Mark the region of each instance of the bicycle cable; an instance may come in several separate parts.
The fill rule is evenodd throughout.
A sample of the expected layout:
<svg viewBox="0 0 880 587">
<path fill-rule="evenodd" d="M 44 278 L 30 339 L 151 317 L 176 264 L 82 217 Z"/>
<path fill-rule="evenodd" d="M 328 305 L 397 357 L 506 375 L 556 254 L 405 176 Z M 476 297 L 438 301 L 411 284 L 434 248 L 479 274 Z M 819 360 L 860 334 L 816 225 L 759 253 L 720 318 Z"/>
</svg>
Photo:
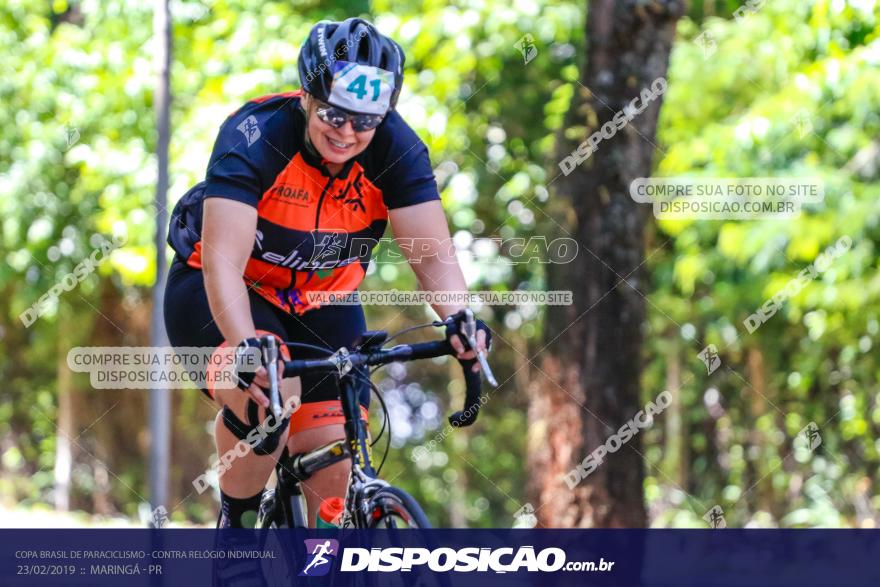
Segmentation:
<svg viewBox="0 0 880 587">
<path fill-rule="evenodd" d="M 383 398 L 377 387 L 371 382 L 374 391 L 382 406 L 384 417 L 383 426 L 376 440 L 377 443 L 385 429 L 385 424 L 387 423 L 388 432 L 385 451 L 376 472 L 376 476 L 379 476 L 389 453 L 392 435 L 390 416 Z"/>
<path fill-rule="evenodd" d="M 369 377 L 366 377 L 366 381 L 378 399 L 382 408 L 383 418 L 382 426 L 377 436 L 370 444 L 371 447 L 375 446 L 381 438 L 386 429 L 388 430 L 385 451 L 382 459 L 376 471 L 376 477 L 379 475 L 390 451 L 390 446 L 392 434 L 390 415 L 381 392 L 378 387 L 372 381 Z M 360 374 L 356 374 L 357 377 L 364 377 Z"/>
<path fill-rule="evenodd" d="M 374 446 L 378 442 L 385 430 L 387 422 L 390 430 L 390 420 L 386 405 L 379 389 L 372 381 L 369 377 L 365 377 L 360 373 L 355 373 L 355 377 L 363 377 L 365 381 L 370 387 L 372 392 L 375 392 L 376 397 L 378 398 L 383 410 L 383 419 L 382 426 L 376 438 L 371 441 L 370 446 Z"/>
<path fill-rule="evenodd" d="M 323 353 L 327 353 L 331 356 L 334 352 L 333 350 L 327 347 L 323 347 L 306 343 L 283 341 L 281 344 L 290 347 L 297 347 L 306 349 L 319 351 Z"/>
<path fill-rule="evenodd" d="M 432 321 L 434 322 L 412 326 L 399 331 L 385 341 L 383 342 L 386 344 L 392 340 L 402 335 L 410 332 L 416 330 L 429 327 L 440 327 L 445 326 L 445 322 L 441 321 Z"/>
<path fill-rule="evenodd" d="M 384 433 L 387 425 L 389 429 L 389 435 L 390 433 L 390 417 L 383 397 L 377 386 L 370 380 L 370 385 L 377 398 L 378 398 L 383 410 L 383 419 L 382 426 L 375 440 L 371 444 L 372 447 L 377 443 Z"/>
<path fill-rule="evenodd" d="M 368 376 L 368 381 L 382 407 L 384 419 L 379 433 L 376 438 L 371 444 L 372 447 L 379 441 L 385 430 L 387 423 L 388 433 L 385 450 L 383 457 L 376 471 L 376 475 L 379 476 L 390 451 L 390 446 L 393 434 L 392 433 L 390 415 L 383 397 L 379 389 Z M 430 323 L 417 325 L 403 329 L 384 341 L 385 344 L 404 334 L 420 329 L 431 327 L 442 327 L 446 323 L 442 321 L 434 321 Z M 378 365 L 369 371 L 370 377 L 384 365 Z"/>
<path fill-rule="evenodd" d="M 370 447 L 374 446 L 381 438 L 387 426 L 389 431 L 389 440 L 390 438 L 390 419 L 384 399 L 375 384 L 366 376 L 366 381 L 375 393 L 381 404 L 383 412 L 383 420 L 381 429 L 375 439 L 371 442 Z M 332 355 L 334 351 L 329 348 L 305 343 L 286 341 L 282 341 L 282 344 L 291 347 L 295 347 L 324 352 Z M 363 376 L 356 373 L 355 376 Z M 386 457 L 388 449 L 386 447 Z M 383 456 L 383 464 L 385 459 Z"/>
<path fill-rule="evenodd" d="M 375 440 L 370 445 L 371 447 L 375 445 L 381 437 L 384 432 L 387 421 L 390 435 L 390 421 L 386 406 L 382 397 L 378 389 L 367 376 L 367 382 L 378 397 L 383 409 L 383 415 L 384 417 L 381 429 Z M 327 352 L 332 355 L 334 351 L 330 349 L 306 343 L 290 342 L 285 341 L 281 343 L 290 347 L 296 347 Z"/>
</svg>

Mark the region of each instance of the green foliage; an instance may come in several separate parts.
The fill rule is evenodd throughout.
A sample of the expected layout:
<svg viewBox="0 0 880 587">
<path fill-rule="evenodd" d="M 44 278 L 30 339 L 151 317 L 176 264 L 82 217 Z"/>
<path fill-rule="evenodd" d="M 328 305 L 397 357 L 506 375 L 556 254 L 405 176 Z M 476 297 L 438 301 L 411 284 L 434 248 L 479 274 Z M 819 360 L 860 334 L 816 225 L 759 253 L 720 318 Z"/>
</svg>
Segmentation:
<svg viewBox="0 0 880 587">
<path fill-rule="evenodd" d="M 876 523 L 860 504 L 871 496 L 876 482 L 877 378 L 876 346 L 880 287 L 877 269 L 880 211 L 877 167 L 878 99 L 878 9 L 872 3 L 774 2 L 740 20 L 708 19 L 703 24 L 718 46 L 707 56 L 695 39 L 701 30 L 683 21 L 673 57 L 659 135 L 662 150 L 657 175 L 666 176 L 819 178 L 825 187 L 824 202 L 809 207 L 793 221 L 660 221 L 649 263 L 654 281 L 648 355 L 656 358 L 671 341 L 677 344 L 686 367 L 683 387 L 690 438 L 684 488 L 659 475 L 648 480 L 650 499 L 675 503 L 697 518 L 718 502 L 732 525 L 851 525 Z M 841 237 L 852 238 L 852 248 L 789 300 L 759 329 L 750 335 L 742 322 Z M 814 454 L 794 449 L 796 435 L 812 421 L 818 425 L 823 443 Z M 696 355 L 708 343 L 719 348 L 723 367 L 709 377 Z M 662 365 L 649 367 L 647 390 L 664 386 Z M 657 523 L 678 524 L 682 513 L 666 512 Z"/>
</svg>

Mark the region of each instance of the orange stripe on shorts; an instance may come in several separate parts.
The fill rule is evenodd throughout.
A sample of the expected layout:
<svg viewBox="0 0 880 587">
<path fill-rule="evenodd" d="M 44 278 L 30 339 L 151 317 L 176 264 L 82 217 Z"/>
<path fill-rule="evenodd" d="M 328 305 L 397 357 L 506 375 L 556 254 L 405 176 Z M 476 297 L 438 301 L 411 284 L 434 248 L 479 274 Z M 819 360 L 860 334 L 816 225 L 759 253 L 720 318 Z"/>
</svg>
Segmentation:
<svg viewBox="0 0 880 587">
<path fill-rule="evenodd" d="M 323 426 L 338 424 L 344 424 L 345 420 L 340 400 L 330 400 L 318 402 L 305 403 L 292 413 L 290 424 L 290 435 L 300 431 Z M 368 422 L 368 410 L 361 405 L 361 419 Z"/>
</svg>

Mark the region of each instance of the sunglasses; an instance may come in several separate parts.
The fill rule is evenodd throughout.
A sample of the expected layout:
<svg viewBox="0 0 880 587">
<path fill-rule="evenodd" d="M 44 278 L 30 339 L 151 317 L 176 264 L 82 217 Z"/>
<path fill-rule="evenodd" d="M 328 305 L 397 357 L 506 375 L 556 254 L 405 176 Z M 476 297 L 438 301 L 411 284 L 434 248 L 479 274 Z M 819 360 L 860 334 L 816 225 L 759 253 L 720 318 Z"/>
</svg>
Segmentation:
<svg viewBox="0 0 880 587">
<path fill-rule="evenodd" d="M 320 120 L 336 129 L 340 128 L 351 119 L 353 131 L 358 132 L 364 132 L 374 129 L 380 125 L 384 119 L 384 115 L 364 114 L 352 114 L 344 110 L 322 102 L 317 102 L 316 114 Z"/>
</svg>

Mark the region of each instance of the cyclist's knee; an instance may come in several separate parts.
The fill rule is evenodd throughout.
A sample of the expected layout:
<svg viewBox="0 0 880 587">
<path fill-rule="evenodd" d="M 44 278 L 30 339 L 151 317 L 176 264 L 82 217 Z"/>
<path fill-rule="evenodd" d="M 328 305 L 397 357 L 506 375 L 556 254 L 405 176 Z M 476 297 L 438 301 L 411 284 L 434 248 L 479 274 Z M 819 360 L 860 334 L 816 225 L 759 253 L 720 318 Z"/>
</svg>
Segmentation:
<svg viewBox="0 0 880 587">
<path fill-rule="evenodd" d="M 215 402 L 220 409 L 227 408 L 233 411 L 235 415 L 241 418 L 245 417 L 251 404 L 256 405 L 247 393 L 237 387 L 230 389 L 217 389 L 213 391 L 213 397 Z M 299 399 L 301 395 L 301 387 L 299 378 L 282 379 L 279 383 L 279 389 L 281 396 L 282 404 L 292 406 L 293 410 L 297 409 L 299 404 Z M 297 398 L 291 403 L 291 398 Z"/>
<path fill-rule="evenodd" d="M 226 430 L 239 441 L 247 444 L 258 455 L 275 454 L 283 439 L 287 437 L 291 413 L 299 406 L 299 399 L 295 391 L 295 382 L 282 382 L 281 389 L 283 410 L 280 418 L 259 406 L 248 396 L 237 390 L 239 395 L 224 394 L 217 397 L 221 406 L 218 418 Z"/>
</svg>

